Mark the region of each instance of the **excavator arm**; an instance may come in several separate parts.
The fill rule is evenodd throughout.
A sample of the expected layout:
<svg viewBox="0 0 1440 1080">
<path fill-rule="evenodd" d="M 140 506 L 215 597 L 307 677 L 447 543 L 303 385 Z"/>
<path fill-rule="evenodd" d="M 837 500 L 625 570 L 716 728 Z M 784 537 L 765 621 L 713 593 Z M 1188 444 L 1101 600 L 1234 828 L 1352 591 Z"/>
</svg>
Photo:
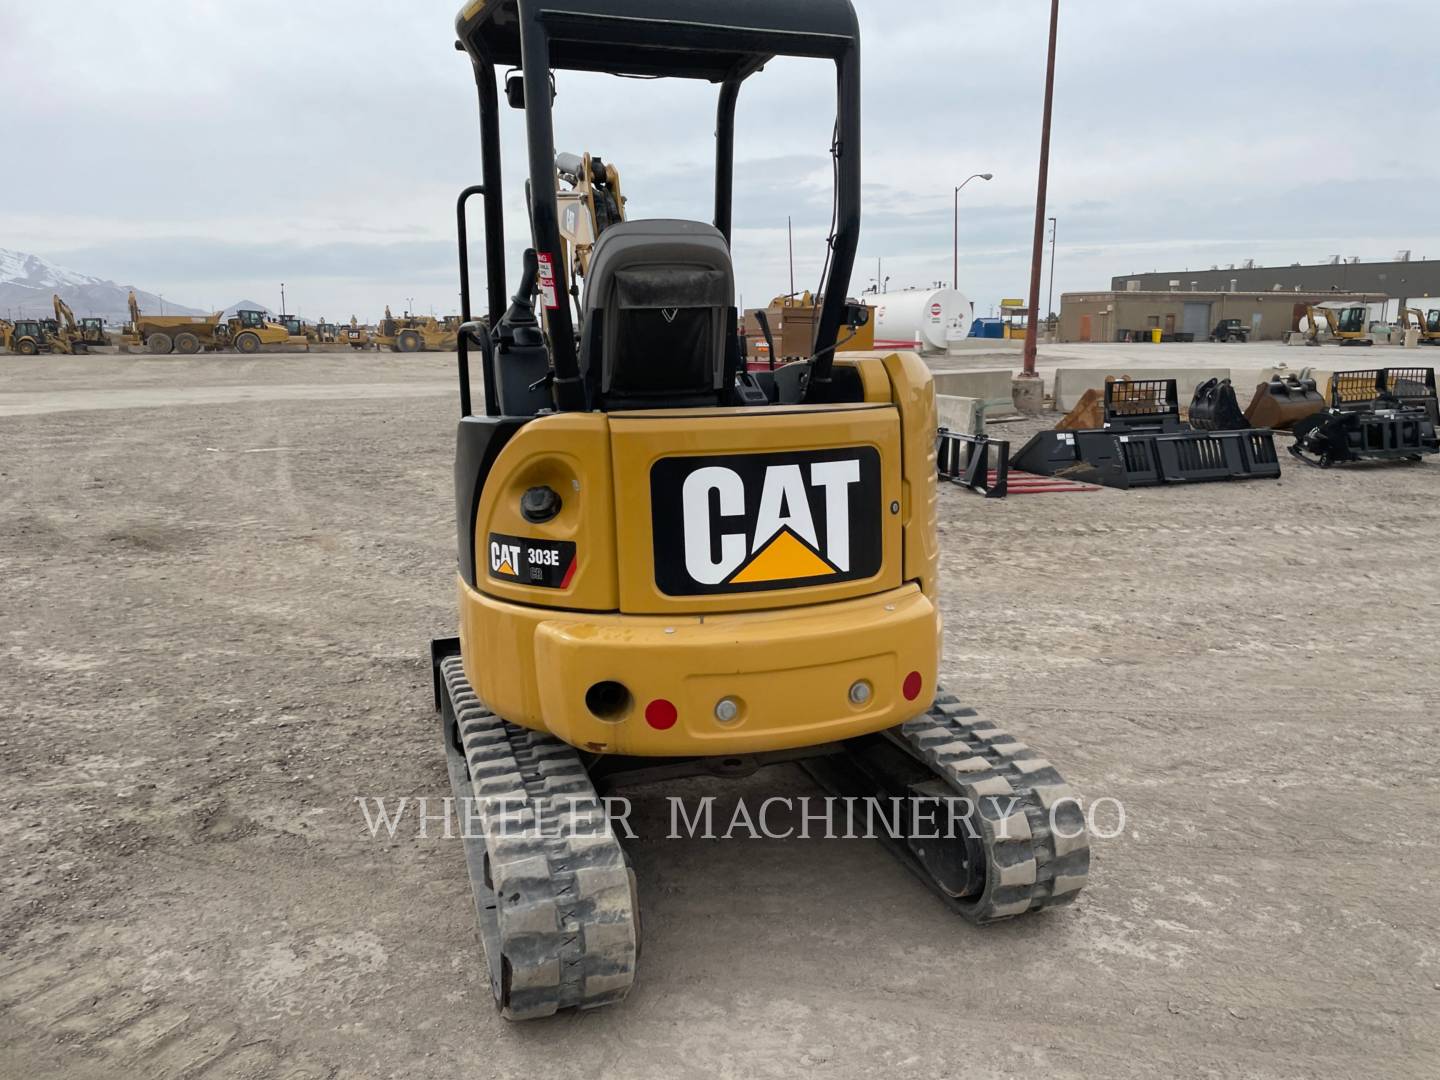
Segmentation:
<svg viewBox="0 0 1440 1080">
<path fill-rule="evenodd" d="M 572 284 L 577 277 L 584 277 L 588 271 L 591 251 L 606 227 L 626 220 L 625 203 L 618 169 L 597 156 L 563 153 L 556 156 L 557 181 L 564 185 L 559 188 L 560 229 L 566 248 L 565 254 Z"/>
<path fill-rule="evenodd" d="M 80 331 L 78 323 L 70 306 L 57 294 L 53 294 L 53 306 L 57 322 L 60 326 L 62 333 L 79 335 Z"/>
</svg>

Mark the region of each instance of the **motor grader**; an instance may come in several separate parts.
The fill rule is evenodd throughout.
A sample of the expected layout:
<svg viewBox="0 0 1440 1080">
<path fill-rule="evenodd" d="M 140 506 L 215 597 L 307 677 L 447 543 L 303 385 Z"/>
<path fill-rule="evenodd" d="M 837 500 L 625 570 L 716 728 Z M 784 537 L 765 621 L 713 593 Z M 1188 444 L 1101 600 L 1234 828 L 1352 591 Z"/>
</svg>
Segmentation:
<svg viewBox="0 0 1440 1080">
<path fill-rule="evenodd" d="M 640 933 L 634 868 L 600 801 L 605 793 L 659 779 L 745 776 L 766 765 L 799 762 L 829 793 L 907 807 L 890 848 L 958 914 L 983 925 L 1072 901 L 1086 881 L 1090 853 L 1080 806 L 1049 760 L 973 713 L 941 687 L 935 400 L 929 368 L 912 352 L 835 353 L 865 316 L 846 299 L 859 239 L 862 200 L 859 29 L 850 0 L 472 0 L 456 19 L 479 89 L 482 179 L 458 197 L 462 324 L 457 345 L 460 402 L 455 461 L 458 635 L 432 641 L 431 659 L 449 775 L 463 814 L 466 857 L 494 998 L 504 1017 L 522 1019 L 619 1002 L 634 981 Z M 835 213 L 813 346 L 803 359 L 768 372 L 745 371 L 732 260 L 735 113 L 742 86 L 778 55 L 833 64 Z M 624 220 L 608 224 L 594 242 L 580 295 L 572 296 L 557 188 L 553 110 L 577 90 L 573 71 L 704 81 L 717 87 L 715 178 L 709 220 Z M 499 111 L 503 98 L 525 118 L 529 247 L 508 302 Z M 483 319 L 471 313 L 465 209 L 483 199 L 487 300 Z M 928 832 L 923 810 L 952 815 L 965 806 L 964 827 Z M 795 783 L 795 773 L 775 770 L 776 785 Z M 484 393 L 470 386 L 473 356 Z"/>
</svg>

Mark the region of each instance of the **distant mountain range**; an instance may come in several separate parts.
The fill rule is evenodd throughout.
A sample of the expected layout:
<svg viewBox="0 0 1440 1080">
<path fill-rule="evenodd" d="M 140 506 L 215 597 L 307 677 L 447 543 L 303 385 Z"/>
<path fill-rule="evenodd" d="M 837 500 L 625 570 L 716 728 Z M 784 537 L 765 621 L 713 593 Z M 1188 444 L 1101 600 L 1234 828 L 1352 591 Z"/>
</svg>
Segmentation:
<svg viewBox="0 0 1440 1080">
<path fill-rule="evenodd" d="M 82 274 L 57 265 L 35 255 L 0 248 L 0 318 L 47 318 L 53 316 L 53 296 L 58 293 L 73 309 L 77 317 L 100 317 L 117 326 L 128 321 L 128 294 L 133 287 L 142 312 L 155 314 L 200 315 L 208 312 L 173 303 L 145 290 Z"/>
</svg>

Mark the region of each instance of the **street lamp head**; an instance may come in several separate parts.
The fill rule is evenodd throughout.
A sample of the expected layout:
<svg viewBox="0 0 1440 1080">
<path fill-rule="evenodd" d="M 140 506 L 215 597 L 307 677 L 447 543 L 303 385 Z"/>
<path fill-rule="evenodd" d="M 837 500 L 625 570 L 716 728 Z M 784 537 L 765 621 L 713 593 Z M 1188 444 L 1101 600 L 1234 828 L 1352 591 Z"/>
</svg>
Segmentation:
<svg viewBox="0 0 1440 1080">
<path fill-rule="evenodd" d="M 979 174 L 981 179 L 988 181 L 993 179 L 993 174 L 989 173 L 983 173 Z"/>
</svg>

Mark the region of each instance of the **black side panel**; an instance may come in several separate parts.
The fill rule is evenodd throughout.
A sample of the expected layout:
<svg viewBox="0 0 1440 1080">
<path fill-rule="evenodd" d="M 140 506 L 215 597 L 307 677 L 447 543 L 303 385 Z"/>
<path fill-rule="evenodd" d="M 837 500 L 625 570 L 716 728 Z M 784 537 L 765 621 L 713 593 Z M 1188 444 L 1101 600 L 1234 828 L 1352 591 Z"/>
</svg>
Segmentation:
<svg viewBox="0 0 1440 1080">
<path fill-rule="evenodd" d="M 776 368 L 773 373 L 774 385 L 778 390 L 778 404 L 845 404 L 864 402 L 864 385 L 857 368 L 847 365 L 838 365 L 831 370 L 831 381 L 822 389 L 808 390 L 813 367 L 809 361 L 795 361 Z"/>
<path fill-rule="evenodd" d="M 466 416 L 458 424 L 454 477 L 456 502 L 459 568 L 464 579 L 472 588 L 477 587 L 476 553 L 474 537 L 477 510 L 484 484 L 497 456 L 513 435 L 533 417 L 479 416 Z"/>
</svg>

